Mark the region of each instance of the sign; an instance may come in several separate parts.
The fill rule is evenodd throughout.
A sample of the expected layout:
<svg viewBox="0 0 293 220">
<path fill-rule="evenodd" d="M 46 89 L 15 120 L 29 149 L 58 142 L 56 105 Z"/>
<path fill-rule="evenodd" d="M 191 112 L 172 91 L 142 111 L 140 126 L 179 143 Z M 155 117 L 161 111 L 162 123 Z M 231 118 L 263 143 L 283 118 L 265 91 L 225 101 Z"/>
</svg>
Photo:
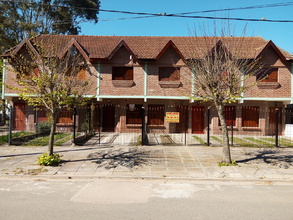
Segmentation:
<svg viewBox="0 0 293 220">
<path fill-rule="evenodd" d="M 135 109 L 135 104 L 129 104 L 129 109 L 130 111 L 134 111 Z"/>
<path fill-rule="evenodd" d="M 166 122 L 169 123 L 179 123 L 180 113 L 178 112 L 166 112 Z"/>
</svg>

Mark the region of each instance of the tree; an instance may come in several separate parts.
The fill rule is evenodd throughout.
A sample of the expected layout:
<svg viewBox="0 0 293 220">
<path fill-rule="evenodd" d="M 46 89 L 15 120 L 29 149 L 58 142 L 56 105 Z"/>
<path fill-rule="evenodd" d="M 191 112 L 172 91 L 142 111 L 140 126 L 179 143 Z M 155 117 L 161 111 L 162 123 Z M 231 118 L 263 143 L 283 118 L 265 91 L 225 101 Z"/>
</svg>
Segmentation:
<svg viewBox="0 0 293 220">
<path fill-rule="evenodd" d="M 86 60 L 74 45 L 71 46 L 66 50 L 57 56 L 57 49 L 53 44 L 48 48 L 40 43 L 31 44 L 28 42 L 21 51 L 10 58 L 9 62 L 14 68 L 9 70 L 16 73 L 17 77 L 16 81 L 18 85 L 13 87 L 8 85 L 7 86 L 18 92 L 19 96 L 30 105 L 37 107 L 44 106 L 48 109 L 51 114 L 51 126 L 48 150 L 49 155 L 53 155 L 54 138 L 58 116 L 61 109 L 65 106 L 68 108 L 78 105 L 86 104 L 92 97 L 86 97 L 93 85 L 86 78 L 86 73 L 90 71 L 90 67 Z"/>
<path fill-rule="evenodd" d="M 79 23 L 86 21 L 98 22 L 98 18 L 97 16 L 99 11 L 100 1 L 98 0 L 81 0 L 77 1 L 59 0 L 30 0 L 26 1 L 14 0 L 4 0 L 0 2 L 0 52 L 1 54 L 6 50 L 18 44 L 23 39 L 32 37 L 41 34 L 78 34 L 80 31 Z"/>
<path fill-rule="evenodd" d="M 198 88 L 198 90 L 194 92 L 193 99 L 201 100 L 210 103 L 215 106 L 221 123 L 223 142 L 223 150 L 222 163 L 232 163 L 229 144 L 228 131 L 226 122 L 224 109 L 225 105 L 236 101 L 241 98 L 244 91 L 255 83 L 255 80 L 250 80 L 248 79 L 261 73 L 262 65 L 259 59 L 247 59 L 251 56 L 247 54 L 252 53 L 247 46 L 247 38 L 243 37 L 210 36 L 206 35 L 200 38 L 201 42 L 194 52 L 195 59 L 192 59 L 186 62 L 192 72 L 191 79 L 192 77 L 193 88 Z M 249 43 L 253 43 L 250 39 Z"/>
</svg>

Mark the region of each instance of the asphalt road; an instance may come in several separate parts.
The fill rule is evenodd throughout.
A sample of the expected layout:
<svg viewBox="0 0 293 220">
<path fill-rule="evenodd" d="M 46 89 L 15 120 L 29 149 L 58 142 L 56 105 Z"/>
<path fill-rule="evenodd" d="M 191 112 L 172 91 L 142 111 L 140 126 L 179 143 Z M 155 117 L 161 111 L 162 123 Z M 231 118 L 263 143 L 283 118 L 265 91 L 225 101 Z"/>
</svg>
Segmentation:
<svg viewBox="0 0 293 220">
<path fill-rule="evenodd" d="M 123 179 L 97 179 L 85 180 L 61 179 L 57 180 L 47 179 L 5 179 L 0 179 L 0 219 L 18 219 L 43 219 L 47 220 L 54 219 L 72 220 L 79 219 L 181 219 L 277 219 L 293 219 L 292 207 L 293 203 L 293 186 L 288 184 L 276 184 L 272 182 L 218 182 L 214 181 L 206 182 L 194 181 Z"/>
</svg>

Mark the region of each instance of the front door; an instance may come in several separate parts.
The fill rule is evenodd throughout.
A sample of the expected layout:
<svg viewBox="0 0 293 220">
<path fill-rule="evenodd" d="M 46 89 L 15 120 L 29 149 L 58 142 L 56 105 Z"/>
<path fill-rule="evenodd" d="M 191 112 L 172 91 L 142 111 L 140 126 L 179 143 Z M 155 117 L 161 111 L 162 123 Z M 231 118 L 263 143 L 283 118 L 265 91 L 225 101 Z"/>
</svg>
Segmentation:
<svg viewBox="0 0 293 220">
<path fill-rule="evenodd" d="M 200 134 L 204 133 L 204 106 L 192 106 L 192 133 L 195 134 Z"/>
<path fill-rule="evenodd" d="M 276 108 L 274 107 L 270 107 L 269 114 L 269 131 L 268 135 L 275 135 L 276 133 Z M 278 132 L 280 136 L 282 133 L 282 108 L 277 108 L 279 109 L 278 120 Z"/>
<path fill-rule="evenodd" d="M 103 118 L 102 127 L 103 127 L 102 131 L 105 132 L 114 132 L 115 130 L 115 106 L 110 104 L 103 107 Z"/>
<path fill-rule="evenodd" d="M 188 133 L 188 115 L 189 111 L 188 110 L 188 106 L 177 106 L 177 112 L 179 112 L 179 123 L 176 124 L 176 132 L 179 133 Z"/>
<path fill-rule="evenodd" d="M 26 120 L 25 114 L 26 104 L 22 103 L 15 103 L 14 106 L 15 111 L 14 112 L 14 129 L 16 130 L 23 131 L 25 130 Z"/>
</svg>

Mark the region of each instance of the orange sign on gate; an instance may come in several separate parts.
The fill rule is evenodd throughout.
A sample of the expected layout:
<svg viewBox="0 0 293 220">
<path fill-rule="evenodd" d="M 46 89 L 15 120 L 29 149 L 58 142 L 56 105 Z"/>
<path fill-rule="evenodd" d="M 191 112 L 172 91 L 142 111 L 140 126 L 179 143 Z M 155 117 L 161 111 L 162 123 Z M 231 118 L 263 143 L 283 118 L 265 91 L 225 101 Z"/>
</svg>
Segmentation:
<svg viewBox="0 0 293 220">
<path fill-rule="evenodd" d="M 180 119 L 179 120 L 180 116 L 180 113 L 178 112 L 166 112 L 166 122 L 169 123 L 179 123 Z"/>
</svg>

